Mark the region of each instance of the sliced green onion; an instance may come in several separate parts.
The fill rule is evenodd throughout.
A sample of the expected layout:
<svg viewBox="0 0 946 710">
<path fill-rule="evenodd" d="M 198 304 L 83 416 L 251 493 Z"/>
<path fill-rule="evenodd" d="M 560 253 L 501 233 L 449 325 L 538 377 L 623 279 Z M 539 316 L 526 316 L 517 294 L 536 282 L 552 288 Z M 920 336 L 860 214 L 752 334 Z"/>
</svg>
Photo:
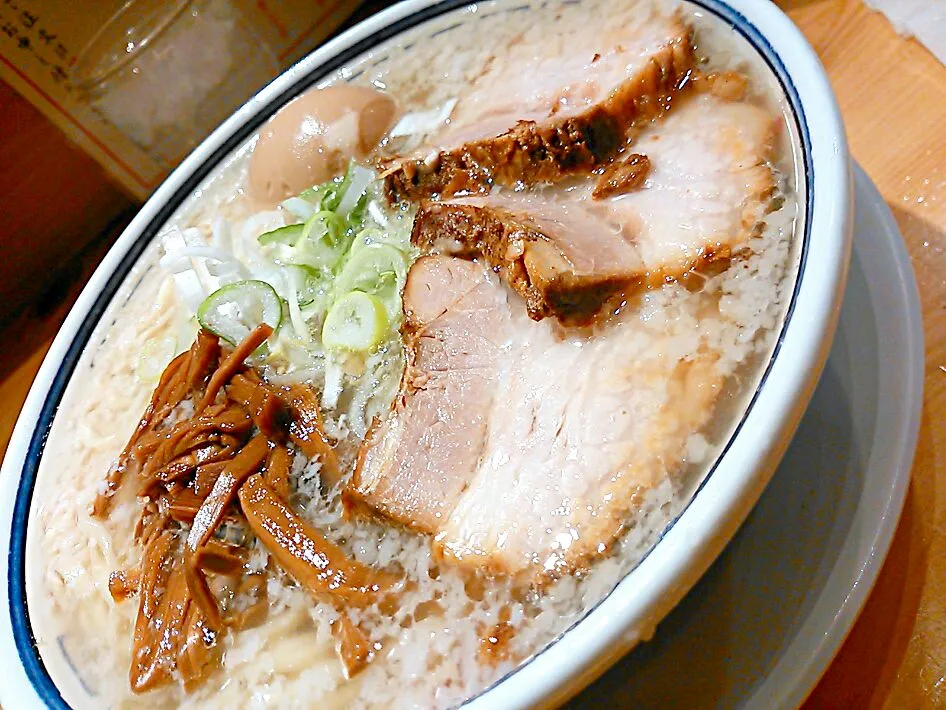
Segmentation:
<svg viewBox="0 0 946 710">
<path fill-rule="evenodd" d="M 334 212 L 337 207 L 342 195 L 344 191 L 344 180 L 336 180 L 323 184 L 319 189 L 320 192 L 318 206 L 320 210 Z"/>
<path fill-rule="evenodd" d="M 363 247 L 352 253 L 336 279 L 334 286 L 337 292 L 344 293 L 356 290 L 379 295 L 391 285 L 399 287 L 406 278 L 407 265 L 404 254 L 396 248 L 387 244 L 372 244 Z M 383 278 L 384 274 L 394 274 L 395 278 L 392 285 L 391 279 Z"/>
<path fill-rule="evenodd" d="M 305 319 L 302 314 L 299 299 L 298 286 L 302 283 L 304 283 L 304 279 L 297 279 L 296 276 L 303 267 L 287 267 L 286 278 L 286 309 L 288 313 L 290 322 L 296 335 L 302 342 L 307 343 L 311 340 L 311 332 Z"/>
<path fill-rule="evenodd" d="M 349 165 L 346 177 L 347 183 L 343 197 L 335 210 L 346 217 L 350 215 L 360 221 L 363 215 L 364 207 L 363 199 L 369 186 L 375 179 L 375 172 L 360 166 L 353 161 Z M 356 217 L 355 212 L 361 202 L 361 214 Z"/>
<path fill-rule="evenodd" d="M 149 338 L 141 349 L 135 371 L 136 380 L 143 383 L 153 383 L 158 381 L 163 371 L 176 353 L 176 340 L 172 335 L 159 338 Z"/>
<path fill-rule="evenodd" d="M 401 294 L 403 286 L 403 282 L 395 272 L 384 272 L 378 275 L 378 288 L 375 294 L 384 304 L 388 314 L 390 323 L 397 323 L 403 312 Z"/>
<path fill-rule="evenodd" d="M 303 234 L 304 229 L 304 225 L 300 223 L 298 224 L 288 225 L 264 233 L 258 237 L 258 241 L 261 245 L 276 244 L 284 244 L 290 246 L 294 246 Z"/>
<path fill-rule="evenodd" d="M 256 327 L 262 323 L 266 323 L 272 327 L 274 331 L 278 329 L 282 319 L 282 301 L 269 283 L 257 280 L 247 280 L 233 283 L 222 287 L 206 298 L 197 310 L 197 318 L 201 326 L 234 345 L 240 342 Z"/>
<path fill-rule="evenodd" d="M 339 243 L 347 228 L 346 220 L 334 212 L 326 210 L 319 210 L 304 223 L 301 235 L 303 239 L 324 241 L 332 247 Z"/>
<path fill-rule="evenodd" d="M 345 220 L 334 213 L 327 211 L 319 211 L 303 224 L 300 237 L 294 244 L 283 249 L 278 256 L 278 262 L 282 264 L 293 264 L 318 269 L 333 268 L 343 256 L 348 247 L 346 235 L 347 227 Z"/>
<path fill-rule="evenodd" d="M 357 233 L 352 243 L 349 251 L 350 255 L 354 255 L 358 251 L 364 247 L 388 242 L 390 238 L 382 231 L 376 227 L 367 227 Z"/>
<path fill-rule="evenodd" d="M 357 351 L 371 350 L 383 341 L 389 326 L 389 321 L 386 308 L 378 298 L 360 291 L 353 291 L 335 302 L 327 314 L 322 331 L 322 341 L 327 348 Z"/>
<path fill-rule="evenodd" d="M 356 202 L 356 204 L 348 214 L 347 218 L 350 224 L 358 225 L 363 224 L 367 210 L 367 205 L 369 201 L 369 197 L 368 192 L 364 192 Z"/>
<path fill-rule="evenodd" d="M 349 164 L 344 175 L 322 185 L 324 189 L 320 203 L 320 209 L 335 212 L 340 204 L 352 181 L 352 160 Z"/>
<path fill-rule="evenodd" d="M 281 265 L 294 265 L 318 271 L 334 268 L 342 256 L 337 249 L 331 247 L 321 240 L 301 240 L 296 246 L 291 248 L 283 248 L 278 255 L 277 262 Z"/>
<path fill-rule="evenodd" d="M 310 305 L 321 293 L 322 287 L 322 272 L 310 266 L 299 264 L 290 264 L 286 266 L 287 276 L 291 280 L 297 296 L 299 307 Z"/>
<path fill-rule="evenodd" d="M 334 183 L 328 182 L 308 188 L 300 193 L 298 197 L 314 205 L 320 209 L 324 209 L 321 205 L 323 199 L 327 192 L 334 187 Z"/>
</svg>

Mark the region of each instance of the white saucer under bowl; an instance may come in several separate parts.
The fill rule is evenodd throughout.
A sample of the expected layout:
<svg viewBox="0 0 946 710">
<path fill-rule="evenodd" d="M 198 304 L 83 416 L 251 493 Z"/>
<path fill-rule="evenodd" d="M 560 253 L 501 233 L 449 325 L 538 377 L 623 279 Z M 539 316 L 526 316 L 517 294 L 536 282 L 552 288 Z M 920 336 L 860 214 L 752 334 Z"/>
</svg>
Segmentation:
<svg viewBox="0 0 946 710">
<path fill-rule="evenodd" d="M 841 645 L 866 600 L 888 551 L 907 491 L 920 420 L 924 366 L 921 310 L 910 260 L 890 210 L 864 170 L 855 165 L 855 231 L 852 262 L 838 331 L 824 374 L 790 448 L 756 507 L 726 550 L 679 606 L 661 623 L 653 640 L 638 647 L 571 703 L 570 708 L 738 708 L 742 710 L 787 710 L 799 706 L 820 678 Z"/>
</svg>

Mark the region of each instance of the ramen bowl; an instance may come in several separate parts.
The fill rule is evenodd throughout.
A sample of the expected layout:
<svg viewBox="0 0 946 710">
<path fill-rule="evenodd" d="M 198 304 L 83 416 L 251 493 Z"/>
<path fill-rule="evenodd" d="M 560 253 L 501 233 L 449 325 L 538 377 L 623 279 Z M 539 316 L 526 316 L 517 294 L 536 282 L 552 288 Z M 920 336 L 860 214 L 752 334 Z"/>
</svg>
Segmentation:
<svg viewBox="0 0 946 710">
<path fill-rule="evenodd" d="M 710 566 L 756 503 L 787 446 L 808 403 L 825 362 L 840 311 L 851 244 L 851 193 L 848 152 L 842 122 L 829 83 L 815 54 L 795 26 L 774 5 L 747 0 L 693 0 L 686 5 L 695 15 L 729 28 L 734 42 L 749 48 L 777 86 L 792 149 L 798 209 L 792 251 L 793 269 L 781 319 L 749 392 L 705 470 L 635 565 L 551 641 L 462 703 L 482 708 L 554 706 L 576 693 L 632 647 L 659 633 L 658 624 Z M 40 564 L 38 521 L 50 483 L 47 471 L 62 450 L 60 442 L 81 434 L 80 421 L 70 413 L 69 393 L 93 364 L 104 333 L 145 276 L 156 237 L 181 208 L 195 203 L 231 165 L 265 121 L 287 102 L 330 77 L 351 81 L 367 67 L 384 61 L 403 36 L 417 40 L 459 28 L 471 32 L 490 12 L 529 12 L 513 2 L 470 4 L 456 1 L 409 0 L 380 13 L 333 40 L 274 80 L 212 133 L 153 194 L 99 266 L 64 323 L 37 376 L 19 418 L 0 473 L 0 524 L 5 528 L 0 559 L 0 653 L 8 668 L 0 699 L 8 707 L 59 707 L 95 705 L 95 690 L 87 684 L 60 638 L 51 631 L 38 589 L 46 572 Z"/>
</svg>

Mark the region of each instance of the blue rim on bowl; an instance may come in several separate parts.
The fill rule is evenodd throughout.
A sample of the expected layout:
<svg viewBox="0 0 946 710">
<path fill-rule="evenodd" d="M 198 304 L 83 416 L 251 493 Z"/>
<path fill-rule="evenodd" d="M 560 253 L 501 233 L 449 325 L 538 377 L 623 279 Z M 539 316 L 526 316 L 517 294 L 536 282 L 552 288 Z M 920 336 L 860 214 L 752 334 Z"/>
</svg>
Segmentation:
<svg viewBox="0 0 946 710">
<path fill-rule="evenodd" d="M 357 26 L 299 63 L 259 93 L 211 135 L 157 190 L 94 276 L 56 341 L 28 401 L 40 410 L 34 423 L 21 418 L 12 443 L 29 441 L 5 459 L 2 480 L 14 475 L 19 480 L 12 512 L 6 585 L 12 633 L 20 663 L 38 699 L 50 707 L 68 707 L 44 666 L 33 637 L 26 597 L 26 532 L 35 481 L 48 434 L 66 387 L 97 325 L 142 252 L 177 209 L 227 156 L 245 141 L 283 104 L 330 74 L 386 40 L 427 21 L 470 4 L 467 0 L 415 0 L 392 8 Z M 746 410 L 716 461 L 680 514 L 670 522 L 636 569 L 644 565 L 653 550 L 680 526 L 717 474 L 765 391 L 773 387 L 769 380 L 793 321 L 798 300 L 806 279 L 816 195 L 812 136 L 800 92 L 781 56 L 760 29 L 735 7 L 751 0 L 688 0 L 692 4 L 721 19 L 754 46 L 778 79 L 792 112 L 802 149 L 799 183 L 805 184 L 805 220 L 795 285 L 775 348 Z M 585 647 L 568 673 L 544 682 L 545 688 L 523 688 L 507 695 L 505 702 L 560 701 L 594 676 L 631 645 L 648 635 L 647 626 L 655 623 L 669 608 L 653 613 L 653 622 L 637 619 L 637 629 L 619 629 L 606 640 Z M 807 344 L 805 352 L 815 371 L 804 378 L 799 374 L 786 386 L 795 401 L 783 405 L 789 425 L 782 425 L 782 438 L 760 447 L 772 468 L 807 402 L 822 365 L 838 313 L 828 313 L 813 328 L 818 345 Z M 713 527 L 717 539 L 705 542 L 702 560 L 670 590 L 669 607 L 680 598 L 719 551 L 751 507 L 768 478 L 769 471 L 740 486 L 745 499 L 728 524 Z M 476 703 L 537 663 L 566 635 L 602 611 L 633 572 L 548 646 L 467 703 Z M 843 234 L 832 266 L 835 283 L 826 286 L 841 294 L 850 243 Z M 844 204 L 823 208 L 845 230 Z M 843 175 L 833 177 L 843 202 L 850 189 Z M 842 131 L 835 162 L 846 165 L 847 157 Z M 826 110 L 837 113 L 828 88 Z M 838 298 L 821 297 L 837 311 Z M 43 392 L 43 374 L 50 383 Z"/>
</svg>

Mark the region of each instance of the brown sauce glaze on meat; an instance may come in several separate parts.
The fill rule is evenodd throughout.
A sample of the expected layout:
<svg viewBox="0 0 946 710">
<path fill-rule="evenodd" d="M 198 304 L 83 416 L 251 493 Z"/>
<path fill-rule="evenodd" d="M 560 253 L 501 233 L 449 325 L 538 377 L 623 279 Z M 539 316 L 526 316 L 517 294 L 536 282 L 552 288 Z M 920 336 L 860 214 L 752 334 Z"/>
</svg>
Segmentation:
<svg viewBox="0 0 946 710">
<path fill-rule="evenodd" d="M 604 308 L 641 284 L 645 277 L 645 269 L 635 247 L 609 224 L 578 205 L 570 206 L 543 199 L 542 195 L 506 197 L 503 193 L 484 197 L 460 198 L 443 202 L 423 202 L 415 221 L 411 240 L 423 249 L 432 249 L 446 242 L 446 252 L 469 257 L 483 257 L 524 300 L 530 317 L 535 321 L 552 315 L 568 325 L 587 325 Z"/>
<path fill-rule="evenodd" d="M 603 171 L 592 192 L 592 197 L 597 200 L 626 193 L 643 185 L 651 169 L 651 163 L 647 156 L 638 153 L 634 153 L 612 163 Z"/>
<path fill-rule="evenodd" d="M 727 269 L 732 260 L 748 250 L 751 238 L 757 234 L 776 188 L 770 162 L 778 139 L 776 117 L 752 103 L 719 97 L 713 87 L 724 85 L 728 95 L 739 77 L 703 79 L 670 112 L 636 135 L 633 155 L 609 165 L 597 180 L 585 179 L 529 191 L 497 190 L 488 195 L 422 201 L 415 219 L 411 240 L 421 248 L 468 258 L 483 258 L 523 300 L 533 320 L 553 316 L 566 325 L 589 325 L 598 315 L 607 315 L 640 290 L 677 280 L 687 283 L 696 274 L 703 278 Z"/>
<path fill-rule="evenodd" d="M 424 155 L 395 160 L 385 169 L 385 187 L 391 201 L 413 201 L 436 195 L 441 197 L 488 192 L 492 185 L 523 186 L 557 182 L 569 176 L 587 174 L 612 160 L 625 146 L 634 128 L 651 120 L 669 108 L 677 92 L 684 86 L 695 63 L 691 30 L 675 17 L 636 29 L 643 37 L 622 38 L 619 32 L 611 39 L 616 45 L 599 64 L 602 52 L 594 52 L 589 65 L 613 63 L 617 71 L 603 76 L 591 103 L 563 109 L 568 102 L 567 77 L 562 77 L 563 95 L 535 117 L 509 114 L 506 125 L 492 135 L 475 135 L 483 130 L 476 126 L 501 124 L 504 118 L 487 114 L 470 121 L 473 127 L 473 138 L 445 138 L 445 142 L 457 144 Z M 638 57 L 622 58 L 626 48 L 635 46 L 635 40 L 647 46 L 653 46 L 655 35 L 660 37 L 659 46 L 644 62 Z M 555 81 L 554 72 L 535 80 Z"/>
</svg>

